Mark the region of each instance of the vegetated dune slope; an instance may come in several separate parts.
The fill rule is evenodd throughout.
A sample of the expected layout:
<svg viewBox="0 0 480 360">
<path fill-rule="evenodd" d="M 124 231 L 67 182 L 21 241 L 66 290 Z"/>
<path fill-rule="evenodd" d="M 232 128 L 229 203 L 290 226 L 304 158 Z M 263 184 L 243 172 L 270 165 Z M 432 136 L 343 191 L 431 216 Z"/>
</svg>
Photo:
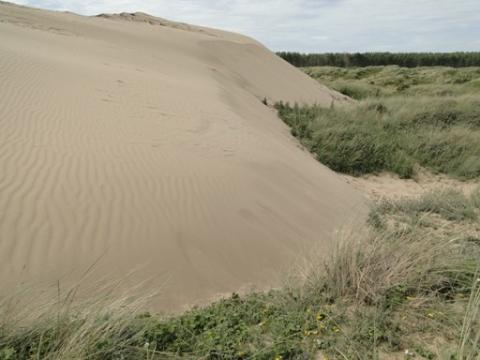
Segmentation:
<svg viewBox="0 0 480 360">
<path fill-rule="evenodd" d="M 94 278 L 124 276 L 133 270 L 128 285 L 144 279 L 154 286 L 162 285 L 157 307 L 172 308 L 206 299 L 215 294 L 233 291 L 250 284 L 261 286 L 274 283 L 280 271 L 288 267 L 294 258 L 317 243 L 327 243 L 338 226 L 363 214 L 362 198 L 338 176 L 321 165 L 299 146 L 272 109 L 262 104 L 261 99 L 307 102 L 330 106 L 332 101 L 343 101 L 342 96 L 319 85 L 251 39 L 235 34 L 169 22 L 143 14 L 84 17 L 69 13 L 52 12 L 0 3 L 0 281 L 2 288 L 22 282 L 68 283 L 77 279 L 90 267 Z"/>
</svg>

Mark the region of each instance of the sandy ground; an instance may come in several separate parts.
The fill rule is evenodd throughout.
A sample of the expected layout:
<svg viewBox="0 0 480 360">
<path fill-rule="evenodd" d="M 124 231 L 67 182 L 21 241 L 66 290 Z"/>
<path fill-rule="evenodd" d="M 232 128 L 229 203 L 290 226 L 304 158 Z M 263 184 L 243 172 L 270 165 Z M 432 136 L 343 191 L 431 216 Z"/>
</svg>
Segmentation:
<svg viewBox="0 0 480 360">
<path fill-rule="evenodd" d="M 317 103 L 328 106 L 334 101 L 344 101 L 342 95 L 329 90 L 274 55 L 256 41 L 240 35 L 153 18 L 143 14 L 116 16 L 84 17 L 69 13 L 51 12 L 0 3 L 0 283 L 4 292 L 9 286 L 25 282 L 67 285 L 79 280 L 86 271 L 90 278 L 125 277 L 124 287 L 143 282 L 159 292 L 155 305 L 160 309 L 170 309 L 250 286 L 262 287 L 274 284 L 293 258 L 314 244 L 328 244 L 337 226 L 363 218 L 365 212 L 364 197 L 340 176 L 322 166 L 298 145 L 272 109 L 262 104 L 262 99 Z"/>
<path fill-rule="evenodd" d="M 397 175 L 389 173 L 384 173 L 376 175 L 368 175 L 360 177 L 354 177 L 343 174 L 344 180 L 364 194 L 369 201 L 376 201 L 384 199 L 391 200 L 397 200 L 402 198 L 417 197 L 430 192 L 439 192 L 451 189 L 461 191 L 468 196 L 480 186 L 480 182 L 476 180 L 461 181 L 442 174 L 434 174 L 424 169 L 420 169 L 413 179 L 400 179 Z"/>
</svg>

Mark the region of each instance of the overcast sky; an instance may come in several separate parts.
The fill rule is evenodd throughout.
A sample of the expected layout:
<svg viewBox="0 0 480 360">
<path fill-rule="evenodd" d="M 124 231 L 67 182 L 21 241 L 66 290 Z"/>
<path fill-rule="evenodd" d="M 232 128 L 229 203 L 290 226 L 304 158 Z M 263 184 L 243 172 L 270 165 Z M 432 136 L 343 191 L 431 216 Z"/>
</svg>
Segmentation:
<svg viewBox="0 0 480 360">
<path fill-rule="evenodd" d="M 270 49 L 309 52 L 422 51 L 480 51 L 480 0 L 222 0 L 14 0 L 14 2 L 26 5 L 57 10 L 67 10 L 86 15 L 92 15 L 104 12 L 142 11 L 168 19 L 240 32 L 253 37 L 267 45 Z"/>
</svg>

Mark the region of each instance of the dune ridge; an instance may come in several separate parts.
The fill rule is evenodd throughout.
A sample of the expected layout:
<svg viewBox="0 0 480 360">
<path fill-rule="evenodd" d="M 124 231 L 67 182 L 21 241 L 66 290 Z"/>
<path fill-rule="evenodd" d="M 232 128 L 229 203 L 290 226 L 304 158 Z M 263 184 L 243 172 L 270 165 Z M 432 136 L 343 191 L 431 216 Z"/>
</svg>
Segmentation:
<svg viewBox="0 0 480 360">
<path fill-rule="evenodd" d="M 85 17 L 70 13 L 46 11 L 0 2 L 0 234 L 0 281 L 4 288 L 24 281 L 69 282 L 79 278 L 94 263 L 93 276 L 124 276 L 135 270 L 133 281 L 149 280 L 152 287 L 163 286 L 157 308 L 174 308 L 251 285 L 262 286 L 274 284 L 280 271 L 288 267 L 296 256 L 316 244 L 327 244 L 337 226 L 364 215 L 363 198 L 340 177 L 318 163 L 298 145 L 272 109 L 264 105 L 261 100 L 312 103 L 328 106 L 333 102 L 345 101 L 345 97 L 320 85 L 270 52 L 255 40 L 237 34 L 171 22 L 144 15 L 115 16 Z"/>
</svg>

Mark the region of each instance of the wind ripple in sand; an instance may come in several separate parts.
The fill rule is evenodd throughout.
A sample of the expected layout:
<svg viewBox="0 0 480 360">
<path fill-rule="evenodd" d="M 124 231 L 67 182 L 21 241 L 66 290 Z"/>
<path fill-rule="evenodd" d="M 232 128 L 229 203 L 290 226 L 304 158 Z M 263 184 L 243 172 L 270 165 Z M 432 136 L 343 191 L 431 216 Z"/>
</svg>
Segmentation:
<svg viewBox="0 0 480 360">
<path fill-rule="evenodd" d="M 274 284 L 279 274 L 299 254 L 317 243 L 328 244 L 334 229 L 346 221 L 364 215 L 362 198 L 339 177 L 320 165 L 295 142 L 273 110 L 263 105 L 259 99 L 314 102 L 328 106 L 334 99 L 341 101 L 341 96 L 321 86 L 271 53 L 255 41 L 239 35 L 208 29 L 209 36 L 202 28 L 192 27 L 196 31 L 185 31 L 169 23 L 163 26 L 42 11 L 0 3 L 0 279 L 3 289 L 20 281 L 72 282 L 94 263 L 93 276 L 123 276 L 137 268 L 136 280 L 150 279 L 154 287 L 169 279 L 157 307 L 174 308 L 252 284 L 262 286 Z"/>
</svg>

